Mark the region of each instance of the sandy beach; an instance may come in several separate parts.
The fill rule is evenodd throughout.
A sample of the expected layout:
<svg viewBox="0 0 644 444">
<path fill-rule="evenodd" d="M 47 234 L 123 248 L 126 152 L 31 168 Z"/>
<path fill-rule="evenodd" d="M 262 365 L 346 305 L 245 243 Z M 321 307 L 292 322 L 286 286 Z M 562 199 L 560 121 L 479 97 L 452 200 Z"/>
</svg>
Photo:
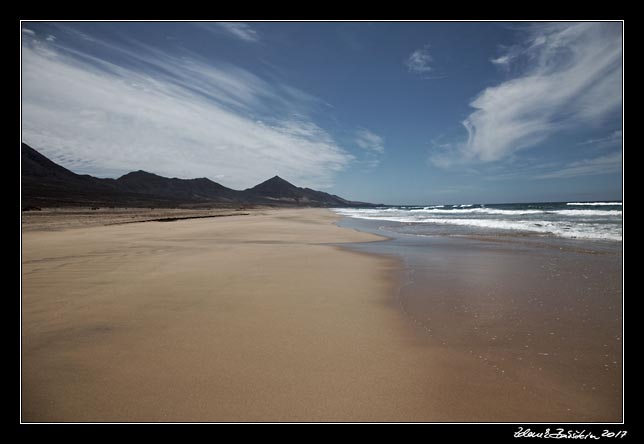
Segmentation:
<svg viewBox="0 0 644 444">
<path fill-rule="evenodd" d="M 28 231 L 23 234 L 23 302 L 22 409 L 24 421 L 290 421 L 397 420 L 417 418 L 426 397 L 414 395 L 417 387 L 405 376 L 417 355 L 404 351 L 414 346 L 404 334 L 404 322 L 388 304 L 393 282 L 386 275 L 394 269 L 392 261 L 339 250 L 327 243 L 378 240 L 376 236 L 336 227 L 331 223 L 337 218 L 328 210 L 277 210 L 243 216 L 162 223 L 154 222 L 103 227 L 77 228 L 54 232 Z"/>
<path fill-rule="evenodd" d="M 619 414 L 611 405 L 597 407 L 595 393 L 560 393 L 562 386 L 529 369 L 512 378 L 471 355 L 461 343 L 451 348 L 429 340 L 400 308 L 401 263 L 394 256 L 366 254 L 342 247 L 354 242 L 381 241 L 382 237 L 334 225 L 337 216 L 325 209 L 251 210 L 247 215 L 79 228 L 73 220 L 50 231 L 34 228 L 23 232 L 22 357 L 22 420 L 27 422 L 286 421 L 536 421 L 615 420 Z M 449 312 L 437 305 L 435 315 Z M 505 333 L 518 327 L 508 323 Z"/>
</svg>

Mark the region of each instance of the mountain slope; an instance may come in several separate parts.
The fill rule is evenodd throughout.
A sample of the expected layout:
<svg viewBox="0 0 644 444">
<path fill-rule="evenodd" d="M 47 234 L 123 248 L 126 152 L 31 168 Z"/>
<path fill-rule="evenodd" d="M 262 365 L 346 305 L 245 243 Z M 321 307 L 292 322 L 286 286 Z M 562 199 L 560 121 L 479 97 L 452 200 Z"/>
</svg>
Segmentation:
<svg viewBox="0 0 644 444">
<path fill-rule="evenodd" d="M 190 179 L 167 178 L 143 171 L 138 171 L 129 173 L 117 179 L 116 182 L 121 190 L 130 192 L 164 196 L 180 200 L 207 200 L 234 201 L 239 200 L 239 191 L 233 190 L 223 186 L 206 178 Z"/>
<path fill-rule="evenodd" d="M 85 175 L 78 175 L 53 162 L 27 145 L 23 143 L 21 157 L 21 177 L 23 205 L 43 205 L 49 203 L 56 205 L 72 205 L 76 202 L 82 202 L 87 205 L 114 200 L 128 202 L 135 199 L 131 196 L 125 195 L 108 181 Z"/>
</svg>

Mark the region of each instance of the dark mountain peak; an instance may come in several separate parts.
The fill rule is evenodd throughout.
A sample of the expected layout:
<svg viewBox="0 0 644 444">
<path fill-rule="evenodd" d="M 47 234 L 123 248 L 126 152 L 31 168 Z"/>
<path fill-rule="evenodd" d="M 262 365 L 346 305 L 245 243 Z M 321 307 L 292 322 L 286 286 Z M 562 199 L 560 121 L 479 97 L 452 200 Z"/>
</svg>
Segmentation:
<svg viewBox="0 0 644 444">
<path fill-rule="evenodd" d="M 298 197 L 300 189 L 294 185 L 276 175 L 273 177 L 245 191 L 251 194 L 267 196 L 273 198 L 293 198 Z"/>
<path fill-rule="evenodd" d="M 283 204 L 315 206 L 348 206 L 351 202 L 330 194 L 308 188 L 301 188 L 294 185 L 276 175 L 254 187 L 246 190 L 244 193 L 254 198 L 268 199 L 273 202 L 279 201 Z"/>
<path fill-rule="evenodd" d="M 162 177 L 155 174 L 147 172 L 143 170 L 139 170 L 131 172 L 125 174 L 117 179 L 119 181 L 123 180 L 138 179 L 139 179 L 163 178 Z"/>
<path fill-rule="evenodd" d="M 298 188 L 294 186 L 294 185 L 277 175 L 275 175 L 275 176 L 265 181 L 258 185 L 270 184 L 273 185 L 283 185 Z"/>
</svg>

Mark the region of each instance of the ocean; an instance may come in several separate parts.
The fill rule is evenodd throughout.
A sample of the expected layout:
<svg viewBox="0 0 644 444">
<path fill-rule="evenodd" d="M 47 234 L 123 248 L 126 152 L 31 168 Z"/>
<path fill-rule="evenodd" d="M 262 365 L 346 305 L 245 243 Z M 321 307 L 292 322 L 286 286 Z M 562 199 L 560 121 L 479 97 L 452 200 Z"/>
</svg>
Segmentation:
<svg viewBox="0 0 644 444">
<path fill-rule="evenodd" d="M 622 242 L 623 219 L 622 214 L 622 202 L 555 202 L 549 203 L 480 204 L 409 206 L 392 206 L 369 208 L 335 208 L 334 212 L 349 218 L 394 222 L 387 226 L 387 230 L 405 234 L 428 235 L 485 235 L 532 236 L 617 242 Z"/>
</svg>

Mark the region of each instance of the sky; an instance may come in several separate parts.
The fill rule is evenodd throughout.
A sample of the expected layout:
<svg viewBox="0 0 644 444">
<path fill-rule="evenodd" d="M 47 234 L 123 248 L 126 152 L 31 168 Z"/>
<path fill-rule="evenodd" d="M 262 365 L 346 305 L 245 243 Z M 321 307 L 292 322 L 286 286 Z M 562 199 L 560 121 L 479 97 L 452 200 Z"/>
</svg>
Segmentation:
<svg viewBox="0 0 644 444">
<path fill-rule="evenodd" d="M 353 200 L 397 205 L 497 203 L 555 201 L 622 200 L 623 97 L 622 22 L 32 22 L 21 22 L 21 106 L 22 140 L 52 160 L 77 173 L 116 178 L 131 171 L 143 170 L 168 177 L 191 178 L 206 177 L 232 189 L 246 189 L 277 175 L 298 186 L 315 188 Z"/>
</svg>

